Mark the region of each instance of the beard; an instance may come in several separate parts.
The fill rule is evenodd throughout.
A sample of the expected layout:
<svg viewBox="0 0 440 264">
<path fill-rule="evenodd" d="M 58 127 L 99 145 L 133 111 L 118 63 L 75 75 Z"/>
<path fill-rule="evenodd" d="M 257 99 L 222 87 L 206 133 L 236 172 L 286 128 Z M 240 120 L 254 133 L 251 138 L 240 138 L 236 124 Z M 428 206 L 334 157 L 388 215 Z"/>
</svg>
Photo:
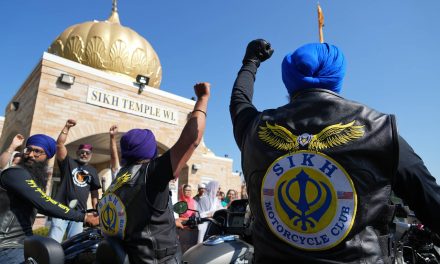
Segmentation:
<svg viewBox="0 0 440 264">
<path fill-rule="evenodd" d="M 85 165 L 92 159 L 90 158 L 78 158 L 77 161 L 83 165 Z"/>
<path fill-rule="evenodd" d="M 77 161 L 82 165 L 86 165 L 90 162 L 91 158 L 91 156 L 90 155 L 86 157 L 81 157 L 81 155 L 77 155 Z"/>
<path fill-rule="evenodd" d="M 28 157 L 27 158 L 23 157 L 20 162 L 19 165 L 20 166 L 27 170 L 30 174 L 32 178 L 37 184 L 39 187 L 45 191 L 48 177 L 48 173 L 47 171 L 48 165 L 48 161 L 46 160 L 42 162 L 38 162 Z"/>
</svg>

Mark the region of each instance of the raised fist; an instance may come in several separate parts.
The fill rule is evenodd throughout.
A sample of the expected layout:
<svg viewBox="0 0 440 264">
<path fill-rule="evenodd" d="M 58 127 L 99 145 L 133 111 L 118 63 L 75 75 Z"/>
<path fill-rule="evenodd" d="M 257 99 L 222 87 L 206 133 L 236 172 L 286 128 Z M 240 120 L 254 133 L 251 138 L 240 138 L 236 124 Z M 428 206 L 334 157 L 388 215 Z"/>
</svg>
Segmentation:
<svg viewBox="0 0 440 264">
<path fill-rule="evenodd" d="M 246 53 L 243 59 L 243 64 L 248 63 L 246 62 L 251 62 L 255 63 L 258 68 L 260 64 L 260 63 L 266 60 L 271 57 L 274 51 L 270 43 L 263 39 L 258 39 L 251 41 L 248 45 L 246 51 Z"/>
<path fill-rule="evenodd" d="M 14 150 L 21 146 L 22 146 L 22 145 L 24 141 L 24 136 L 20 134 L 17 134 L 13 139 L 11 145 L 14 149 Z"/>
<path fill-rule="evenodd" d="M 198 98 L 205 97 L 209 97 L 210 95 L 210 83 L 206 82 L 200 82 L 202 83 L 197 83 L 194 85 L 194 89 L 195 93 Z"/>
<path fill-rule="evenodd" d="M 117 135 L 118 131 L 118 126 L 116 125 L 112 125 L 110 128 L 109 132 L 110 136 L 114 136 Z"/>
<path fill-rule="evenodd" d="M 68 119 L 65 126 L 69 128 L 70 128 L 76 125 L 76 120 L 72 119 Z"/>
</svg>

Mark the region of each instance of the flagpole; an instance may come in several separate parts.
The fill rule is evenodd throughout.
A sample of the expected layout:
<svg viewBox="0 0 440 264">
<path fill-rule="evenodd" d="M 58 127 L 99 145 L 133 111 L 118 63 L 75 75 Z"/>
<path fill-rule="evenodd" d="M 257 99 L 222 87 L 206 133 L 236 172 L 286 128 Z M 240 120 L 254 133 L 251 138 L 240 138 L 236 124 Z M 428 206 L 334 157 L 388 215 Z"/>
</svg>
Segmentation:
<svg viewBox="0 0 440 264">
<path fill-rule="evenodd" d="M 317 9 L 318 13 L 318 17 L 319 35 L 319 39 L 320 43 L 323 43 L 324 41 L 323 29 L 324 25 L 324 18 L 322 10 L 318 1 Z"/>
</svg>

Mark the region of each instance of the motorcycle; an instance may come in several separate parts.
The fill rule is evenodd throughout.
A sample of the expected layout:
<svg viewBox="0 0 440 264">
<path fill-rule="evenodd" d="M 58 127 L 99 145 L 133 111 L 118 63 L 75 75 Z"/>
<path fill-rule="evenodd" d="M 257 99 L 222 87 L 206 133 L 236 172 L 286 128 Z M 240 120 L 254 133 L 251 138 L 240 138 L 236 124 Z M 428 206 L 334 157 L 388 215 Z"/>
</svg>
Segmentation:
<svg viewBox="0 0 440 264">
<path fill-rule="evenodd" d="M 81 233 L 71 238 L 64 241 L 60 244 L 56 241 L 50 238 L 35 235 L 26 239 L 24 243 L 24 247 L 25 263 L 28 264 L 46 263 L 55 264 L 59 263 L 74 264 L 93 264 L 96 258 L 96 252 L 99 244 L 103 238 L 99 229 L 97 228 L 89 228 Z"/>
<path fill-rule="evenodd" d="M 195 210 L 196 214 L 183 223 L 187 227 L 195 229 L 200 224 L 208 222 L 209 224 L 204 237 L 204 241 L 189 248 L 183 255 L 183 263 L 189 264 L 246 263 L 252 263 L 254 250 L 251 239 L 250 230 L 251 217 L 247 200 L 234 200 L 229 208 L 216 211 L 212 217 L 203 217 Z M 127 263 L 127 257 L 121 247 L 115 247 L 116 243 L 104 240 L 99 228 L 90 228 L 60 244 L 51 238 L 35 236 L 26 239 L 24 245 L 25 263 L 30 264 L 44 263 L 53 264 L 80 264 L 97 263 L 95 259 L 105 259 L 104 263 Z M 396 211 L 394 240 L 395 264 L 440 264 L 440 237 L 419 222 L 407 207 L 396 205 Z M 181 214 L 189 210 L 186 202 L 180 202 L 175 204 L 173 209 L 176 213 Z"/>
<path fill-rule="evenodd" d="M 209 224 L 204 237 L 204 241 L 189 248 L 183 255 L 183 263 L 189 264 L 244 263 L 252 263 L 254 250 L 251 239 L 250 230 L 251 217 L 247 200 L 234 200 L 229 208 L 216 211 L 212 217 L 203 217 L 195 210 L 196 214 L 183 223 L 187 227 L 194 229 L 200 224 L 208 222 Z M 35 236 L 26 239 L 24 245 L 25 263 L 30 264 L 44 263 L 53 264 L 80 264 L 96 263 L 96 259 L 108 259 L 103 263 L 124 263 L 127 258 L 122 249 L 114 246 L 118 244 L 104 240 L 98 227 L 90 228 L 60 244 L 51 238 Z M 395 248 L 395 264 L 440 264 L 440 237 L 431 231 L 417 220 L 412 212 L 406 207 L 396 205 L 396 217 L 394 223 L 395 230 L 394 234 Z M 181 214 L 189 210 L 186 202 L 177 202 L 173 208 L 176 213 Z M 98 246 L 102 249 L 100 254 Z M 102 258 L 97 258 L 98 254 Z"/>
<path fill-rule="evenodd" d="M 440 264 L 440 237 L 418 221 L 414 214 L 408 209 L 410 208 L 400 205 L 396 205 L 396 220 L 394 221 L 395 231 L 395 248 L 396 264 Z"/>
<path fill-rule="evenodd" d="M 99 243 L 104 239 L 98 227 L 92 227 L 86 229 L 82 232 L 62 242 L 61 244 L 50 238 L 36 235 L 26 238 L 24 242 L 24 247 L 25 263 L 28 264 L 81 264 L 90 264 L 95 263 L 97 250 Z M 72 200 L 69 204 L 69 208 L 76 208 L 78 201 L 76 200 Z M 84 211 L 87 213 L 96 212 L 95 208 Z"/>
<path fill-rule="evenodd" d="M 215 212 L 212 218 L 203 218 L 196 212 L 197 217 L 193 217 L 186 221 L 185 225 L 195 229 L 199 223 L 210 222 L 203 243 L 191 247 L 183 256 L 183 263 L 205 263 L 251 263 L 253 255 L 253 247 L 250 242 L 249 221 L 249 215 L 245 216 L 248 202 L 245 200 L 237 200 L 232 202 L 228 210 L 224 209 Z M 105 263 L 124 263 L 126 256 L 117 243 L 106 241 L 98 228 L 94 227 L 85 230 L 81 233 L 73 237 L 62 242 L 61 244 L 50 238 L 35 235 L 26 239 L 24 243 L 24 247 L 25 263 L 30 264 L 46 263 L 51 264 L 87 264 L 96 263 L 97 259 Z M 174 211 L 179 214 L 188 210 L 186 202 L 180 202 L 174 205 Z M 73 204 L 68 207 L 75 208 Z M 89 213 L 94 210 L 88 210 Z"/>
<path fill-rule="evenodd" d="M 243 206 L 247 206 L 247 201 L 242 201 L 238 200 L 233 202 L 229 210 L 221 210 L 216 212 L 212 218 L 201 218 L 196 215 L 189 219 L 185 225 L 195 228 L 200 223 L 206 222 L 210 223 L 203 242 L 192 247 L 183 254 L 183 263 L 189 264 L 208 263 L 252 263 L 254 249 L 250 240 L 249 225 L 249 217 L 243 214 Z M 398 205 L 396 207 L 396 217 L 393 223 L 395 228 L 394 236 L 395 264 L 440 264 L 440 237 L 418 221 L 414 214 L 409 208 Z M 174 209 L 176 213 L 185 212 L 187 208 L 186 204 L 177 203 Z"/>
<path fill-rule="evenodd" d="M 184 253 L 182 258 L 184 264 L 198 264 L 243 263 L 252 263 L 254 249 L 252 245 L 250 233 L 250 223 L 251 217 L 247 199 L 243 199 L 233 201 L 228 209 L 223 209 L 215 212 L 212 218 L 206 217 L 200 217 L 200 214 L 195 209 L 196 214 L 190 217 L 186 222 L 181 223 L 190 228 L 195 228 L 200 224 L 207 222 L 209 223 L 202 243 L 197 244 L 190 248 Z M 173 208 L 176 213 L 181 214 L 188 210 L 186 202 L 178 202 Z"/>
</svg>

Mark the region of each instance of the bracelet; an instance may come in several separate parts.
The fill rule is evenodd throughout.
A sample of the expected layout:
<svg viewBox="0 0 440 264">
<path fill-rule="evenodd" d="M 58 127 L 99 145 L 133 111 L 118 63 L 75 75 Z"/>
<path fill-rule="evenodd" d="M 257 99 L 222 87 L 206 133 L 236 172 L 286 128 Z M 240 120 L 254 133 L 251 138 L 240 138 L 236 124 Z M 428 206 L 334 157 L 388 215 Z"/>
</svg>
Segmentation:
<svg viewBox="0 0 440 264">
<path fill-rule="evenodd" d="M 63 129 L 61 132 L 62 134 L 66 134 L 67 136 L 68 132 L 65 132 Z"/>
<path fill-rule="evenodd" d="M 202 113 L 206 116 L 204 117 L 207 117 L 207 115 L 205 111 L 198 109 L 194 109 L 193 112 L 197 112 L 197 111 Z"/>
</svg>

